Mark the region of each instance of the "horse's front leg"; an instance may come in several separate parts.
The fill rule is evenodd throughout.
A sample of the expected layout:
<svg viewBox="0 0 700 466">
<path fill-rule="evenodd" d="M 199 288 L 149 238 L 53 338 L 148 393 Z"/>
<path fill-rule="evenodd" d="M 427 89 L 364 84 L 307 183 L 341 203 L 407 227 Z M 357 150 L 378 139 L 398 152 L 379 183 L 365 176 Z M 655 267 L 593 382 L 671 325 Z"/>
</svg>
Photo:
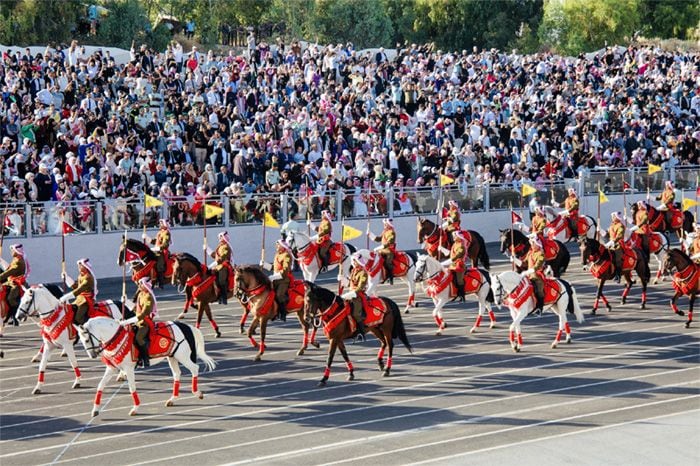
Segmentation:
<svg viewBox="0 0 700 466">
<path fill-rule="evenodd" d="M 435 307 L 433 312 L 433 316 L 436 324 L 438 328 L 435 335 L 442 335 L 442 332 L 446 326 L 442 316 L 442 309 L 446 303 L 446 299 L 442 297 L 438 297 L 435 303 Z"/>
<path fill-rule="evenodd" d="M 693 313 L 694 303 L 696 296 L 696 294 L 691 294 L 689 298 L 689 307 L 688 318 L 685 324 L 685 328 L 689 328 L 693 320 Z"/>
<path fill-rule="evenodd" d="M 685 312 L 679 309 L 677 305 L 677 301 L 678 299 L 682 294 L 678 291 L 676 291 L 671 299 L 670 304 L 671 307 L 673 311 L 676 315 L 683 316 L 685 315 Z"/>
<path fill-rule="evenodd" d="M 303 334 L 302 341 L 302 345 L 296 354 L 301 357 L 305 352 L 308 347 L 309 341 L 309 326 L 303 317 L 301 312 L 297 312 L 297 317 L 301 326 Z"/>
<path fill-rule="evenodd" d="M 68 358 L 75 375 L 75 379 L 72 388 L 75 389 L 80 387 L 81 383 L 81 372 L 78 365 L 78 361 L 73 346 L 72 341 L 69 340 L 68 344 L 64 347 L 64 351 L 66 351 Z"/>
<path fill-rule="evenodd" d="M 266 348 L 265 342 L 268 319 L 266 315 L 261 318 L 260 330 L 261 330 L 260 336 L 261 338 L 258 353 L 254 359 L 256 362 L 261 360 Z"/>
<path fill-rule="evenodd" d="M 340 341 L 338 344 L 338 347 L 341 352 L 341 354 L 344 359 L 348 371 L 348 375 L 347 380 L 350 381 L 354 380 L 354 367 L 352 363 L 349 358 L 344 342 Z"/>
<path fill-rule="evenodd" d="M 557 347 L 566 328 L 567 321 L 566 310 L 566 302 L 569 298 L 567 294 L 564 294 L 559 300 L 566 300 L 563 309 L 557 302 L 557 306 L 552 308 L 557 310 L 555 312 L 559 319 L 558 325 L 558 329 L 554 340 L 551 345 L 551 348 L 554 349 Z M 567 333 L 567 341 L 568 339 L 568 331 Z"/>
<path fill-rule="evenodd" d="M 393 342 L 391 335 L 391 330 L 387 329 L 383 329 L 383 335 L 382 344 L 388 348 L 388 354 L 386 366 L 383 372 L 383 376 L 386 377 L 390 376 L 390 372 L 392 367 L 393 359 L 393 351 L 394 347 Z"/>
<path fill-rule="evenodd" d="M 171 397 L 166 401 L 165 406 L 170 407 L 174 406 L 176 400 L 179 396 L 180 385 L 181 375 L 181 370 L 177 361 L 174 357 L 168 357 L 167 360 L 171 370 L 173 377 L 173 389 Z"/>
<path fill-rule="evenodd" d="M 45 371 L 53 349 L 54 345 L 47 340 L 45 338 L 43 344 L 44 350 L 41 354 L 41 358 L 39 366 L 39 371 L 37 383 L 35 387 L 31 393 L 35 395 L 41 393 L 41 387 L 43 386 L 45 378 Z"/>
<path fill-rule="evenodd" d="M 625 282 L 625 287 L 623 290 L 621 297 L 621 304 L 626 304 L 626 301 L 628 296 L 631 289 L 632 283 L 631 272 L 628 272 L 623 274 L 623 275 Z"/>
<path fill-rule="evenodd" d="M 596 292 L 596 295 L 593 308 L 591 312 L 591 315 L 596 315 L 597 311 L 599 307 L 599 303 L 601 299 L 603 286 L 604 281 L 602 279 L 598 279 L 598 284 Z"/>
<path fill-rule="evenodd" d="M 102 378 L 98 384 L 93 406 L 92 415 L 94 417 L 98 415 L 100 407 L 102 395 L 104 389 L 110 377 L 113 373 L 115 369 L 111 366 L 107 365 L 106 366 L 104 374 Z"/>
<path fill-rule="evenodd" d="M 42 339 L 42 343 L 39 348 L 37 352 L 33 357 L 30 362 L 35 363 L 40 361 L 45 348 L 45 344 Z"/>
<path fill-rule="evenodd" d="M 247 332 L 247 336 L 251 344 L 254 348 L 258 348 L 259 344 L 258 343 L 253 336 L 256 329 L 259 323 L 260 318 L 256 315 L 255 315 Z"/>
<path fill-rule="evenodd" d="M 243 305 L 243 313 L 241 317 L 239 322 L 240 326 L 240 334 L 245 334 L 245 324 L 249 315 L 250 311 L 248 306 L 247 305 Z"/>
<path fill-rule="evenodd" d="M 215 338 L 219 338 L 221 337 L 221 333 L 217 324 L 212 314 L 211 308 L 209 304 L 210 303 L 203 302 L 205 303 L 202 303 L 203 310 L 206 315 L 208 319 L 210 324 L 214 330 L 215 332 Z"/>
<path fill-rule="evenodd" d="M 122 370 L 126 373 L 127 381 L 129 386 L 129 390 L 131 394 L 133 401 L 133 406 L 129 413 L 130 416 L 136 416 L 137 412 L 140 405 L 140 399 L 136 390 L 135 376 L 134 369 L 135 365 L 131 364 L 126 366 L 122 366 Z"/>
<path fill-rule="evenodd" d="M 414 268 L 409 269 L 405 278 L 406 282 L 407 282 L 409 294 L 406 306 L 404 313 L 408 314 L 411 307 L 419 307 L 415 299 L 416 284 L 413 278 Z"/>
<path fill-rule="evenodd" d="M 649 277 L 640 277 L 642 289 L 640 309 L 644 310 L 645 308 L 646 310 L 647 294 L 647 289 Z"/>
<path fill-rule="evenodd" d="M 334 338 L 329 340 L 329 348 L 327 357 L 326 366 L 324 370 L 324 374 L 318 385 L 319 386 L 325 386 L 330 376 L 331 368 L 336 349 L 339 343 Z"/>
</svg>

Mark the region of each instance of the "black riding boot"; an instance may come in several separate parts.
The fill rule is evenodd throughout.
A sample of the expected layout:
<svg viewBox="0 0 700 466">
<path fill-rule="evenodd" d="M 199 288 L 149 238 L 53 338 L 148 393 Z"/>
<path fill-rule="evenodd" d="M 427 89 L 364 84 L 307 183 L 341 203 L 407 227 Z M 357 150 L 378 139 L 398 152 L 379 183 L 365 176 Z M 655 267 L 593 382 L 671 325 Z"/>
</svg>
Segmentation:
<svg viewBox="0 0 700 466">
<path fill-rule="evenodd" d="M 139 355 L 139 360 L 138 365 L 144 368 L 150 367 L 150 359 L 148 353 L 149 341 L 150 340 L 146 339 L 144 345 L 138 345 Z"/>
<path fill-rule="evenodd" d="M 388 281 L 390 285 L 394 285 L 394 277 L 393 266 L 387 266 L 385 265 L 386 276 L 386 280 L 384 281 Z"/>
<path fill-rule="evenodd" d="M 220 272 L 218 278 L 219 294 L 218 299 L 218 303 L 223 305 L 227 305 L 228 283 L 228 278 L 226 272 Z"/>
<path fill-rule="evenodd" d="M 157 284 L 159 289 L 163 289 L 164 287 L 165 281 L 164 272 L 162 271 L 158 271 L 157 274 Z"/>
<path fill-rule="evenodd" d="M 284 303 L 278 302 L 278 317 L 281 322 L 286 322 L 286 317 L 287 313 L 286 308 L 286 304 Z"/>
<path fill-rule="evenodd" d="M 534 311 L 535 315 L 541 316 L 544 303 L 544 299 L 540 296 L 536 296 L 536 308 Z"/>
</svg>

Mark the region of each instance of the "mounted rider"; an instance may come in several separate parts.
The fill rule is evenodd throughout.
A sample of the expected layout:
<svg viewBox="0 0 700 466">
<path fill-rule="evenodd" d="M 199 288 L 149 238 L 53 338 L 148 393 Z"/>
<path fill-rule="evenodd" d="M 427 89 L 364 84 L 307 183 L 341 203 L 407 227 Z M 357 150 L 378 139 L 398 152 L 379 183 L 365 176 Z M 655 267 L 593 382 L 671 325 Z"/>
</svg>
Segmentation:
<svg viewBox="0 0 700 466">
<path fill-rule="evenodd" d="M 448 204 L 450 209 L 447 212 L 445 220 L 442 225 L 442 227 L 448 235 L 448 238 L 452 237 L 452 233 L 456 231 L 461 231 L 461 212 L 458 204 L 454 201 L 450 200 Z"/>
<path fill-rule="evenodd" d="M 529 278 L 534 288 L 534 293 L 536 301 L 534 312 L 538 314 L 542 312 L 544 304 L 544 285 L 545 275 L 544 271 L 545 263 L 545 258 L 542 244 L 538 236 L 530 235 L 530 249 L 524 259 L 528 268 L 520 275 Z"/>
<path fill-rule="evenodd" d="M 363 301 L 366 290 L 369 283 L 369 274 L 366 267 L 367 265 L 364 259 L 358 253 L 352 254 L 352 269 L 349 281 L 350 292 L 344 294 L 342 297 L 351 307 L 352 315 L 357 324 L 357 328 L 358 334 L 364 338 L 365 331 L 364 322 L 366 318 Z"/>
<path fill-rule="evenodd" d="M 691 248 L 690 257 L 695 263 L 700 263 L 700 223 L 696 223 L 694 226 L 695 232 L 695 237 L 692 244 Z"/>
<path fill-rule="evenodd" d="M 321 216 L 322 217 L 321 222 L 316 228 L 317 234 L 312 239 L 316 239 L 318 246 L 318 254 L 321 261 L 321 270 L 322 270 L 328 267 L 330 260 L 329 255 L 329 251 L 332 244 L 332 214 L 327 210 L 323 210 Z"/>
<path fill-rule="evenodd" d="M 145 368 L 150 366 L 150 361 L 148 352 L 149 342 L 149 328 L 153 324 L 153 320 L 157 315 L 157 303 L 149 277 L 144 277 L 138 281 L 139 292 L 135 310 L 135 316 L 129 319 L 120 321 L 120 325 L 125 326 L 135 324 L 137 328 L 134 340 L 139 351 L 139 361 L 137 365 L 141 365 Z"/>
<path fill-rule="evenodd" d="M 169 248 L 171 244 L 171 235 L 169 223 L 167 219 L 160 219 L 159 223 L 160 228 L 155 238 L 151 239 L 146 234 L 142 235 L 142 238 L 145 243 L 150 243 L 154 245 L 151 249 L 156 255 L 156 270 L 158 287 L 162 289 L 165 282 L 165 274 L 167 267 L 167 261 L 169 258 Z"/>
<path fill-rule="evenodd" d="M 637 201 L 637 209 L 633 221 L 634 226 L 629 230 L 632 232 L 640 239 L 640 243 L 643 251 L 649 256 L 649 239 L 652 232 L 649 222 L 649 217 L 646 202 L 644 201 Z"/>
<path fill-rule="evenodd" d="M 9 315 L 14 315 L 19 305 L 22 286 L 26 286 L 26 279 L 30 272 L 30 268 L 21 244 L 15 244 L 10 247 L 12 254 L 12 260 L 9 265 L 1 257 L 2 265 L 5 269 L 0 275 L 0 282 L 7 292 L 7 303 L 10 309 Z"/>
<path fill-rule="evenodd" d="M 58 301 L 65 304 L 69 299 L 74 299 L 73 305 L 75 306 L 74 321 L 75 325 L 83 325 L 88 320 L 90 310 L 94 310 L 95 304 L 95 299 L 98 292 L 97 285 L 97 280 L 90 262 L 88 258 L 82 258 L 77 261 L 79 275 L 76 281 L 66 274 L 62 274 L 62 278 L 72 291 L 63 295 Z"/>
<path fill-rule="evenodd" d="M 232 249 L 228 233 L 224 231 L 218 234 L 218 238 L 219 242 L 215 250 L 213 251 L 205 245 L 207 253 L 215 260 L 212 269 L 217 275 L 217 283 L 219 290 L 218 302 L 223 305 L 227 305 L 227 300 L 229 277 L 233 277 L 232 254 Z"/>
<path fill-rule="evenodd" d="M 664 191 L 660 195 L 655 198 L 661 201 L 661 204 L 657 208 L 657 210 L 666 211 L 672 210 L 675 206 L 674 207 L 675 195 L 675 190 L 673 182 L 669 180 L 666 182 Z"/>
<path fill-rule="evenodd" d="M 278 306 L 278 316 L 281 321 L 286 321 L 288 297 L 288 290 L 290 285 L 293 280 L 292 268 L 293 264 L 293 256 L 291 248 L 284 240 L 281 239 L 276 242 L 276 251 L 272 265 L 261 260 L 261 265 L 264 269 L 273 271 L 273 275 L 270 277 Z"/>
<path fill-rule="evenodd" d="M 561 212 L 562 215 L 568 218 L 569 226 L 571 233 L 571 237 L 575 240 L 578 236 L 579 201 L 575 188 L 568 188 L 568 195 L 564 202 L 564 211 Z M 556 207 L 560 207 L 558 202 L 551 203 Z"/>
<path fill-rule="evenodd" d="M 619 284 L 622 272 L 622 266 L 624 238 L 626 229 L 621 212 L 615 212 L 611 214 L 612 222 L 607 232 L 601 231 L 601 234 L 607 236 L 609 239 L 605 246 L 607 248 L 614 254 L 615 279 Z"/>
<path fill-rule="evenodd" d="M 393 285 L 394 273 L 394 268 L 393 263 L 396 251 L 396 234 L 392 219 L 383 219 L 383 230 L 381 236 L 377 236 L 372 233 L 369 226 L 367 228 L 367 235 L 375 242 L 381 242 L 381 246 L 375 247 L 375 252 L 384 257 L 384 268 L 386 273 L 387 281 Z"/>
<path fill-rule="evenodd" d="M 464 299 L 465 293 L 464 288 L 465 286 L 464 277 L 466 270 L 467 247 L 466 240 L 461 231 L 462 230 L 453 231 L 453 243 L 449 252 L 449 259 L 442 262 L 442 265 L 452 271 L 453 280 L 457 293 L 457 298 Z M 447 253 L 448 251 L 444 249 L 443 253 Z"/>
<path fill-rule="evenodd" d="M 537 236 L 541 241 L 544 237 L 544 231 L 546 227 L 547 222 L 544 210 L 540 205 L 535 208 L 535 214 L 532 219 L 530 229 L 530 233 Z"/>
</svg>

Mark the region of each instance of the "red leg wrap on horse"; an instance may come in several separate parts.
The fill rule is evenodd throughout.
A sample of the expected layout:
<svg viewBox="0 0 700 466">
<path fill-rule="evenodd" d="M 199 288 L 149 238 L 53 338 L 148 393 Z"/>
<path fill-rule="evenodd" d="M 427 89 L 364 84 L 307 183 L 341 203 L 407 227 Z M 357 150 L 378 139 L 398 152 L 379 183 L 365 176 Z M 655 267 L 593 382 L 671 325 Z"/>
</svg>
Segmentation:
<svg viewBox="0 0 700 466">
<path fill-rule="evenodd" d="M 642 292 L 642 302 L 646 302 L 647 298 L 647 294 L 646 292 Z"/>
<path fill-rule="evenodd" d="M 518 339 L 518 344 L 521 345 L 523 344 L 523 339 L 522 334 L 519 334 L 517 335 Z"/>
<path fill-rule="evenodd" d="M 38 375 L 38 382 L 43 383 L 44 381 L 44 372 L 42 371 L 40 371 Z"/>
<path fill-rule="evenodd" d="M 137 392 L 135 391 L 131 393 L 135 407 L 140 405 L 140 400 Z"/>
<path fill-rule="evenodd" d="M 693 313 L 694 312 L 690 311 L 688 313 L 688 322 L 691 322 L 693 319 Z"/>
<path fill-rule="evenodd" d="M 264 342 L 261 342 L 260 345 L 260 351 L 259 351 L 261 354 L 265 352 L 266 346 Z"/>
<path fill-rule="evenodd" d="M 476 321 L 474 325 L 475 327 L 479 327 L 481 324 L 482 320 L 482 316 L 478 315 L 480 316 L 477 316 Z"/>
<path fill-rule="evenodd" d="M 38 354 L 43 354 L 44 350 L 44 344 L 42 343 L 40 347 L 38 352 L 40 353 Z"/>
<path fill-rule="evenodd" d="M 415 305 L 415 295 L 413 294 L 409 296 L 408 305 L 411 306 Z"/>
<path fill-rule="evenodd" d="M 200 329 L 201 323 L 198 321 L 196 324 L 196 329 Z"/>
<path fill-rule="evenodd" d="M 247 313 L 244 313 L 241 318 L 240 321 L 240 325 L 244 325 L 246 322 L 248 316 Z"/>
<path fill-rule="evenodd" d="M 311 334 L 311 342 L 316 342 L 317 329 L 315 328 L 314 328 Z"/>
<path fill-rule="evenodd" d="M 74 370 L 75 376 L 79 378 L 80 376 L 81 378 L 81 372 L 79 368 L 77 367 L 73 368 Z"/>
<path fill-rule="evenodd" d="M 510 331 L 509 336 L 509 340 L 510 342 L 514 342 L 515 340 L 515 333 L 514 331 Z"/>
<path fill-rule="evenodd" d="M 257 347 L 258 345 L 258 344 L 253 337 L 249 337 L 249 340 L 251 344 L 253 347 Z"/>
<path fill-rule="evenodd" d="M 94 403 L 95 405 L 99 406 L 101 403 L 102 391 L 97 391 L 95 396 Z"/>
<path fill-rule="evenodd" d="M 678 314 L 679 311 L 677 306 L 676 304 L 672 302 L 671 305 L 671 307 L 674 313 Z"/>
<path fill-rule="evenodd" d="M 609 304 L 609 303 L 606 297 L 604 296 L 606 295 L 602 295 L 602 299 L 606 306 L 610 305 Z"/>
<path fill-rule="evenodd" d="M 383 359 L 384 355 L 384 349 L 383 347 L 379 349 L 377 356 L 378 359 Z"/>
<path fill-rule="evenodd" d="M 495 315 L 493 311 L 489 311 L 489 317 L 492 322 L 495 322 L 496 320 L 496 319 Z"/>
<path fill-rule="evenodd" d="M 194 376 L 192 379 L 192 392 L 195 393 L 198 391 L 198 376 Z"/>
<path fill-rule="evenodd" d="M 331 370 L 330 371 L 330 367 L 326 367 L 324 371 L 324 378 L 329 378 Z"/>
<path fill-rule="evenodd" d="M 218 330 L 218 326 L 215 320 L 211 318 L 210 323 L 215 330 Z"/>
<path fill-rule="evenodd" d="M 570 334 L 571 333 L 570 324 L 567 322 L 565 325 L 565 330 L 566 334 Z"/>
<path fill-rule="evenodd" d="M 309 337 L 307 333 L 305 333 L 303 337 L 303 345 L 304 347 L 308 345 L 309 339 Z"/>
<path fill-rule="evenodd" d="M 555 341 L 560 341 L 563 331 L 562 330 L 558 330 L 557 335 L 556 333 Z"/>
<path fill-rule="evenodd" d="M 630 290 L 631 289 L 626 287 L 623 291 L 622 296 L 624 298 L 626 298 L 628 295 L 630 291 Z"/>
<path fill-rule="evenodd" d="M 177 397 L 179 396 L 180 386 L 180 382 L 179 380 L 175 380 L 173 383 L 173 397 Z"/>
<path fill-rule="evenodd" d="M 346 364 L 347 369 L 350 373 L 351 372 L 354 370 L 354 366 L 353 366 L 352 362 L 348 361 Z"/>
<path fill-rule="evenodd" d="M 437 315 L 433 317 L 438 327 L 442 328 L 442 319 L 438 316 Z"/>
<path fill-rule="evenodd" d="M 388 357 L 387 360 L 386 368 L 388 369 L 392 367 L 392 357 Z"/>
</svg>

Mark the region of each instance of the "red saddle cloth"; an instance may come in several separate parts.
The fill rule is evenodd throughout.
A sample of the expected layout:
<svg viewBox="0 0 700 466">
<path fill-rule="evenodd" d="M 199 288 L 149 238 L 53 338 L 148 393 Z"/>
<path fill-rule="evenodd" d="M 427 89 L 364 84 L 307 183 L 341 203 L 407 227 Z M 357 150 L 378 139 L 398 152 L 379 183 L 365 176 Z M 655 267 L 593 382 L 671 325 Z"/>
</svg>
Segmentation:
<svg viewBox="0 0 700 466">
<path fill-rule="evenodd" d="M 289 286 L 288 291 L 288 295 L 287 312 L 297 312 L 303 309 L 304 302 L 305 288 L 303 280 L 292 280 Z"/>
<path fill-rule="evenodd" d="M 546 238 L 542 238 L 542 244 L 544 251 L 545 261 L 550 261 L 554 260 L 557 256 L 559 252 L 560 247 L 557 241 Z"/>
<path fill-rule="evenodd" d="M 393 264 L 393 269 L 394 277 L 400 277 L 405 276 L 409 268 L 409 256 L 404 252 L 400 251 L 396 251 L 394 255 Z M 371 263 L 373 264 L 368 271 L 370 276 L 375 276 L 380 272 L 382 279 L 386 279 L 384 266 L 385 258 L 377 253 L 372 251 L 371 256 Z M 376 260 L 374 259 L 378 256 L 380 257 Z"/>
<path fill-rule="evenodd" d="M 148 350 L 149 354 L 149 358 L 160 358 L 169 356 L 174 348 L 176 342 L 173 329 L 174 324 L 167 322 L 154 322 L 148 318 L 149 332 L 149 345 Z M 135 344 L 132 344 L 132 361 L 137 361 L 139 353 L 138 349 Z"/>
<path fill-rule="evenodd" d="M 369 297 L 363 294 L 363 306 L 366 316 L 364 322 L 364 327 L 371 327 L 379 325 L 383 322 L 385 314 L 389 311 L 385 303 L 381 298 L 375 297 Z"/>
<path fill-rule="evenodd" d="M 64 331 L 68 330 L 68 335 L 70 340 L 74 340 L 77 334 L 75 327 L 72 325 L 74 317 L 73 305 L 61 305 L 47 317 L 40 319 L 41 331 L 41 336 L 52 342 L 57 342 L 58 338 Z"/>
<path fill-rule="evenodd" d="M 554 279 L 544 279 L 544 302 L 546 305 L 553 304 L 561 297 L 562 291 L 558 280 Z"/>
<path fill-rule="evenodd" d="M 675 291 L 687 295 L 690 293 L 700 285 L 700 266 L 696 264 L 691 264 L 682 272 L 676 272 L 673 276 L 673 282 L 672 284 Z"/>
</svg>

